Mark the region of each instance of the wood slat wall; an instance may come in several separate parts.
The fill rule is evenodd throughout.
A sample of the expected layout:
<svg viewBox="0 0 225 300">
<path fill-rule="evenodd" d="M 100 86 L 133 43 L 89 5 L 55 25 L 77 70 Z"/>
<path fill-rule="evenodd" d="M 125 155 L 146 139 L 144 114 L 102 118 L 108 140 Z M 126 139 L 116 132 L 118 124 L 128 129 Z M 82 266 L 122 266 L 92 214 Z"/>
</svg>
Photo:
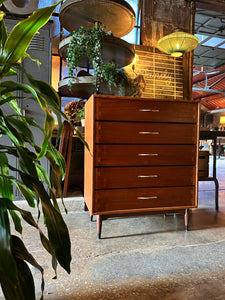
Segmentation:
<svg viewBox="0 0 225 300">
<path fill-rule="evenodd" d="M 143 75 L 145 82 L 146 86 L 142 96 L 147 98 L 151 98 L 172 99 L 183 99 L 184 93 L 183 83 L 184 83 L 183 58 L 174 58 L 171 56 L 160 52 L 156 49 L 151 47 L 145 46 L 140 46 L 136 45 L 135 51 L 137 58 L 135 65 L 135 72 L 139 75 Z M 124 68 L 132 77 L 136 76 L 132 69 L 132 64 Z"/>
</svg>

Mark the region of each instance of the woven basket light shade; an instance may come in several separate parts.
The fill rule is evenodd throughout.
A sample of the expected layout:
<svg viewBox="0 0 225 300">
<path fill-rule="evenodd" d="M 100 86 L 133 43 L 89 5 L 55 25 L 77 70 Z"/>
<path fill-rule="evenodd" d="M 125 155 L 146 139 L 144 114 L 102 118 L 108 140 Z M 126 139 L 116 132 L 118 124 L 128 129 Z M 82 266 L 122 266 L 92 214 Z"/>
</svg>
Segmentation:
<svg viewBox="0 0 225 300">
<path fill-rule="evenodd" d="M 192 51 L 193 49 L 197 47 L 199 40 L 197 37 L 191 34 L 183 32 L 175 32 L 166 36 L 165 36 L 158 41 L 158 49 L 163 52 L 170 54 L 175 57 L 177 57 L 181 56 L 185 53 Z"/>
<path fill-rule="evenodd" d="M 220 122 L 221 124 L 225 124 L 225 116 L 220 116 Z"/>
</svg>

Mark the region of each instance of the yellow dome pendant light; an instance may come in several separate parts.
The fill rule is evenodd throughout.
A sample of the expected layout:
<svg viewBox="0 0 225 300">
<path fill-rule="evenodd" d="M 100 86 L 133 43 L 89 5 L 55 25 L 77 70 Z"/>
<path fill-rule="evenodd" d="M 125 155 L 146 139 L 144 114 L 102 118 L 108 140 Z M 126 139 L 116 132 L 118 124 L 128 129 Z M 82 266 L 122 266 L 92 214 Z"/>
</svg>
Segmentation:
<svg viewBox="0 0 225 300">
<path fill-rule="evenodd" d="M 179 57 L 183 55 L 183 54 L 191 51 L 198 46 L 199 39 L 195 36 L 191 34 L 183 32 L 178 31 L 163 37 L 158 41 L 158 45 L 157 45 L 159 50 L 168 54 L 169 54 L 174 57 Z"/>
</svg>

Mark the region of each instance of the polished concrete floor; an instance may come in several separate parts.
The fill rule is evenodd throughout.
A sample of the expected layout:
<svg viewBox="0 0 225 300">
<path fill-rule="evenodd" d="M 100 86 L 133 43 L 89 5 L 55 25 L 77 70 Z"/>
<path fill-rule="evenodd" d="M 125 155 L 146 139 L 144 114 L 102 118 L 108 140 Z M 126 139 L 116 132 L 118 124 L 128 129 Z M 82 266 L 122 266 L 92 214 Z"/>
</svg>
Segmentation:
<svg viewBox="0 0 225 300">
<path fill-rule="evenodd" d="M 225 299 L 225 167 L 225 158 L 217 159 L 217 173 L 220 185 L 219 198 L 219 212 L 215 212 L 215 195 L 213 182 L 199 182 L 199 208 L 192 210 L 190 217 L 190 229 L 187 233 L 184 229 L 184 220 L 182 215 L 163 215 L 103 220 L 102 239 L 98 240 L 96 234 L 96 221 L 90 222 L 89 214 L 83 210 L 83 198 L 78 194 L 72 199 L 68 198 L 65 200 L 69 213 L 64 217 L 69 228 L 72 245 L 72 254 L 71 275 L 67 274 L 62 268 L 58 267 L 58 279 L 53 279 L 54 273 L 51 267 L 50 257 L 45 253 L 40 245 L 38 234 L 34 229 L 27 233 L 25 225 L 23 238 L 29 249 L 45 270 L 45 290 L 44 294 L 46 300 L 90 300 L 112 299 L 143 300 L 159 299 L 174 300 L 203 300 Z M 40 296 L 40 289 L 41 277 L 39 272 L 32 268 L 34 273 L 37 295 Z"/>
</svg>

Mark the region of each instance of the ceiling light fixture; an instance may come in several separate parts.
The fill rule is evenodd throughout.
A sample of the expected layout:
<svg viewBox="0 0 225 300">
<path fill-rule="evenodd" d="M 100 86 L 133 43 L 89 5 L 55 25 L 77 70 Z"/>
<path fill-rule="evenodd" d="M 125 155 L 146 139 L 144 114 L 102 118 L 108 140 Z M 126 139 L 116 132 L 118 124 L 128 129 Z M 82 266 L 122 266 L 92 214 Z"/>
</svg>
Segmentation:
<svg viewBox="0 0 225 300">
<path fill-rule="evenodd" d="M 191 51 L 198 46 L 199 40 L 197 37 L 191 34 L 183 32 L 178 31 L 163 37 L 158 42 L 158 49 L 161 51 L 171 55 L 171 56 L 178 57 L 182 56 L 183 54 Z"/>
</svg>

